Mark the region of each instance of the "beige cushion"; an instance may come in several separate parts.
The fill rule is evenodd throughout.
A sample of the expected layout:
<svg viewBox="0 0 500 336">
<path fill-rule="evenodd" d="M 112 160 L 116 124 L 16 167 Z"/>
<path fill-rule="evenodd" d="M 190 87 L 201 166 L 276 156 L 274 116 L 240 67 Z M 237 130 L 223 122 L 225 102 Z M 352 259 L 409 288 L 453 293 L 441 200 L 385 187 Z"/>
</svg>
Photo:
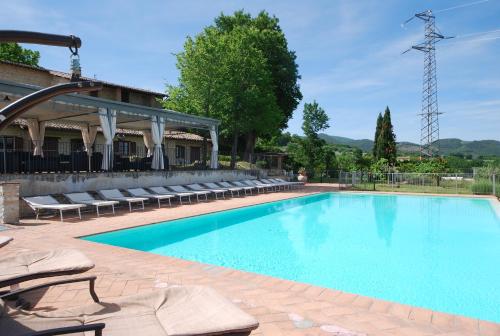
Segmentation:
<svg viewBox="0 0 500 336">
<path fill-rule="evenodd" d="M 1 247 L 7 244 L 14 239 L 12 237 L 4 236 L 0 236 L 0 247 Z"/>
<path fill-rule="evenodd" d="M 9 280 L 30 275 L 49 273 L 77 271 L 84 271 L 94 267 L 94 263 L 78 250 L 70 249 L 59 249 L 48 251 L 41 251 L 22 253 L 0 259 L 0 281 Z"/>
<path fill-rule="evenodd" d="M 16 335 L 12 330 L 22 328 L 28 328 L 32 330 L 40 330 L 45 322 L 50 328 L 59 323 L 66 325 L 72 324 L 106 323 L 103 335 L 146 335 L 150 336 L 161 335 L 177 336 L 186 335 L 218 335 L 226 333 L 243 332 L 257 328 L 258 322 L 251 316 L 241 310 L 232 303 L 218 294 L 211 288 L 197 286 L 193 287 L 174 287 L 117 299 L 110 303 L 95 303 L 81 307 L 62 309 L 52 312 L 40 312 L 10 311 L 0 319 L 0 330 L 5 331 L 2 336 Z"/>
</svg>

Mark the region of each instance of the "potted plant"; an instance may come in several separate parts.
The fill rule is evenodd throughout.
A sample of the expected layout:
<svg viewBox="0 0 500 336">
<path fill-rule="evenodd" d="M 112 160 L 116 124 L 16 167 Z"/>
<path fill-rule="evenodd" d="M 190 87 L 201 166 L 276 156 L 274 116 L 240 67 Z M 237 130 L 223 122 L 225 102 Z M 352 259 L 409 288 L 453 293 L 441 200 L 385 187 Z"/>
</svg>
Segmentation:
<svg viewBox="0 0 500 336">
<path fill-rule="evenodd" d="M 307 182 L 307 174 L 306 169 L 302 167 L 302 168 L 299 169 L 298 174 L 299 174 L 298 177 L 298 181 L 303 182 Z"/>
</svg>

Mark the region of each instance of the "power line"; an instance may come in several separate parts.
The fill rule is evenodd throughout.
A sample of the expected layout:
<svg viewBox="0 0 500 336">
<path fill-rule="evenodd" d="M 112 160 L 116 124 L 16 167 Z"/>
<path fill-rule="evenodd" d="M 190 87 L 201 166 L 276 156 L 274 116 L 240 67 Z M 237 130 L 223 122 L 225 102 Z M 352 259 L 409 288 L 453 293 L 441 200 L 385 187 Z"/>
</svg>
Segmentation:
<svg viewBox="0 0 500 336">
<path fill-rule="evenodd" d="M 462 40 L 445 43 L 440 45 L 441 47 L 451 45 L 462 43 L 468 43 L 484 41 L 495 40 L 500 39 L 500 36 L 496 36 L 494 37 L 485 38 L 481 38 L 466 40 Z"/>
<path fill-rule="evenodd" d="M 451 10 L 467 7 L 483 3 L 490 1 L 488 0 L 479 0 L 481 1 L 476 1 L 469 3 L 458 5 L 443 9 L 435 11 L 433 12 L 435 13 L 439 13 Z"/>
</svg>

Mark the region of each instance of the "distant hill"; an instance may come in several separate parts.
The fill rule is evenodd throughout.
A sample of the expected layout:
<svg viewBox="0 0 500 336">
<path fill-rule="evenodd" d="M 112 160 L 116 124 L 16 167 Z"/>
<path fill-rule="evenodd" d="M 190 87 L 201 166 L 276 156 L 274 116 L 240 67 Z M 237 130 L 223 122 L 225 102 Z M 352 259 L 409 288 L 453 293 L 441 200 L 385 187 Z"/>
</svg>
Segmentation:
<svg viewBox="0 0 500 336">
<path fill-rule="evenodd" d="M 327 143 L 331 144 L 346 145 L 352 147 L 358 148 L 364 151 L 364 152 L 368 152 L 372 151 L 373 145 L 373 141 L 368 139 L 364 139 L 358 140 L 352 139 L 345 137 L 336 136 L 324 134 L 319 134 L 320 138 L 324 139 Z"/>
<path fill-rule="evenodd" d="M 442 154 L 447 155 L 455 153 L 468 154 L 475 156 L 500 156 L 500 141 L 492 140 L 464 141 L 460 139 L 452 138 L 439 140 L 440 149 Z M 320 134 L 320 137 L 330 144 L 346 145 L 352 147 L 358 148 L 366 152 L 371 152 L 373 147 L 373 141 L 368 139 L 362 139 L 358 140 L 349 138 L 324 134 Z M 398 151 L 402 153 L 418 153 L 419 149 L 419 145 L 411 142 L 398 142 Z"/>
</svg>

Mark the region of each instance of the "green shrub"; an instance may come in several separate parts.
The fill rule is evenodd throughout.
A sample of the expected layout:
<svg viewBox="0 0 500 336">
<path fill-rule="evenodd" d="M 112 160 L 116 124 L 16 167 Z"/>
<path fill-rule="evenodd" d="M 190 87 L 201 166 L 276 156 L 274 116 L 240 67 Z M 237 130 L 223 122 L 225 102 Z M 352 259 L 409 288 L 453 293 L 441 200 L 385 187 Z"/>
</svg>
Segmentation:
<svg viewBox="0 0 500 336">
<path fill-rule="evenodd" d="M 492 194 L 493 190 L 493 186 L 491 181 L 485 179 L 481 179 L 476 181 L 472 184 L 472 192 L 475 194 Z"/>
<path fill-rule="evenodd" d="M 231 156 L 229 155 L 218 155 L 219 162 L 220 161 L 231 161 Z M 236 156 L 236 161 L 241 161 L 241 160 L 239 156 Z"/>
<path fill-rule="evenodd" d="M 255 163 L 258 168 L 268 168 L 268 164 L 267 161 L 261 160 L 260 161 L 256 161 L 256 163 Z"/>
</svg>

